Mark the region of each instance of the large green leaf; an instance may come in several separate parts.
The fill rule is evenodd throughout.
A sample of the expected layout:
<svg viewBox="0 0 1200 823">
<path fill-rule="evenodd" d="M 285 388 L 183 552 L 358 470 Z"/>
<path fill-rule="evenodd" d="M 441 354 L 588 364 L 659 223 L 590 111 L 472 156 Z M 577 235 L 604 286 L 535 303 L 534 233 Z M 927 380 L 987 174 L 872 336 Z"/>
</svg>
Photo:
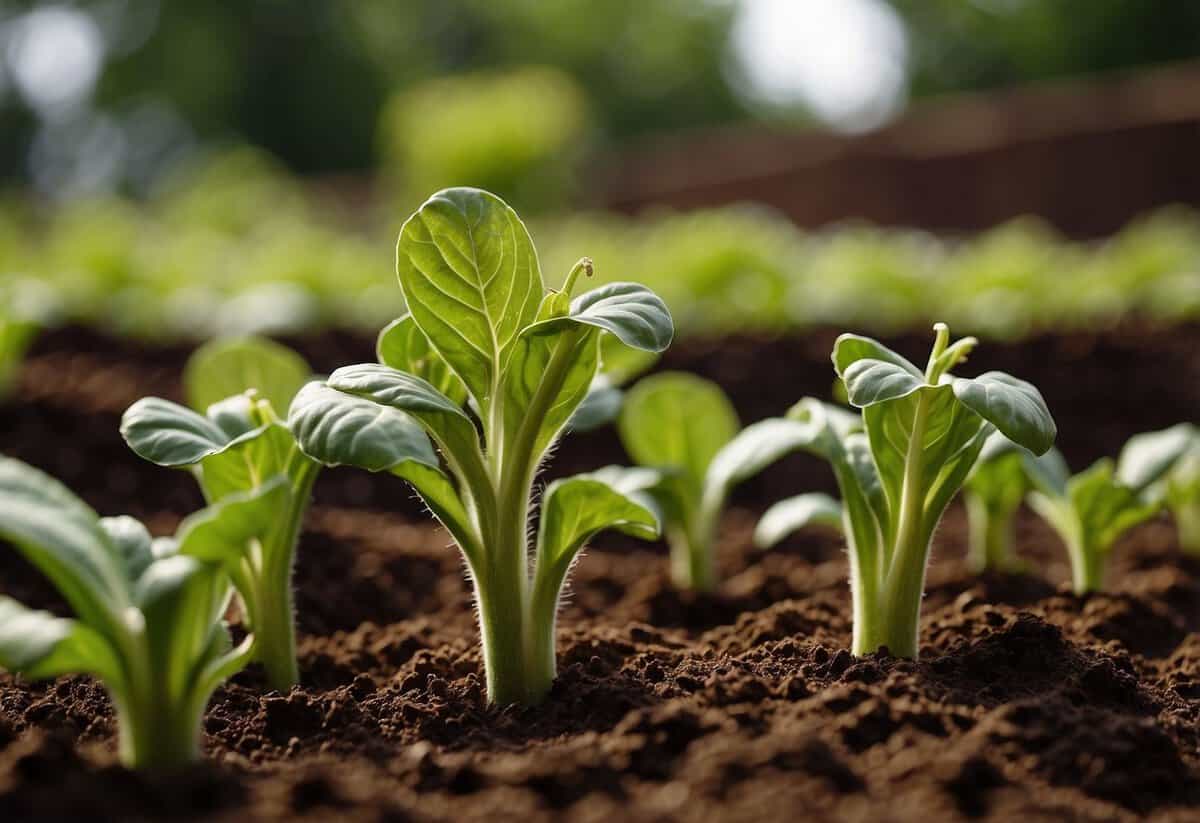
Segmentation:
<svg viewBox="0 0 1200 823">
<path fill-rule="evenodd" d="M 650 289 L 638 283 L 614 282 L 586 292 L 573 300 L 567 320 L 596 327 L 611 333 L 625 345 L 638 350 L 655 353 L 662 352 L 670 345 L 674 332 L 672 317 L 664 302 Z"/>
<path fill-rule="evenodd" d="M 618 421 L 618 430 L 626 450 L 637 464 L 650 467 L 681 469 L 697 496 L 701 493 L 709 467 L 716 455 L 738 433 L 739 423 L 732 405 L 722 390 L 715 383 L 685 372 L 662 372 L 643 379 L 629 390 Z"/>
<path fill-rule="evenodd" d="M 1164 478 L 1173 468 L 1194 446 L 1197 436 L 1196 427 L 1189 423 L 1181 423 L 1163 430 L 1135 435 L 1126 442 L 1118 458 L 1116 476 L 1120 482 L 1139 492 L 1146 489 Z"/>
<path fill-rule="evenodd" d="M 757 524 L 754 534 L 754 544 L 761 548 L 769 548 L 796 531 L 807 526 L 816 525 L 841 530 L 843 511 L 841 503 L 822 493 L 807 493 L 783 500 L 769 507 Z"/>
<path fill-rule="evenodd" d="M 46 679 L 68 674 L 91 674 L 107 678 L 116 675 L 120 670 L 110 643 L 103 636 L 76 620 L 58 617 L 44 611 L 31 610 L 9 597 L 0 596 L 0 668 L 21 674 L 29 679 Z"/>
<path fill-rule="evenodd" d="M 188 361 L 183 377 L 187 402 L 195 410 L 204 412 L 212 405 L 226 398 L 252 389 L 269 402 L 276 413 L 283 414 L 300 388 L 311 379 L 311 369 L 302 357 L 285 346 L 264 338 L 248 336 L 214 340 L 199 348 Z"/>
<path fill-rule="evenodd" d="M 1057 432 L 1056 425 L 1039 390 L 1031 384 L 1002 372 L 991 371 L 974 378 L 950 378 L 950 383 L 957 398 L 965 405 L 993 425 L 1012 441 L 1038 455 L 1044 454 L 1053 445 Z"/>
<path fill-rule="evenodd" d="M 412 461 L 436 469 L 440 463 L 425 431 L 416 421 L 394 408 L 334 389 L 322 383 L 312 382 L 301 390 L 291 406 L 288 423 L 300 447 L 306 455 L 327 466 L 350 465 L 372 471 L 393 470 L 401 464 Z"/>
<path fill-rule="evenodd" d="M 129 601 L 129 592 L 122 560 L 95 513 L 64 486 L 42 472 L 14 459 L 0 457 L 0 536 L 12 543 L 36 567 L 47 576 L 82 620 L 92 626 L 114 629 Z"/>
<path fill-rule="evenodd" d="M 511 349 L 521 331 L 534 320 L 545 289 L 532 240 L 517 214 L 495 195 L 476 189 L 456 187 L 436 193 L 403 225 L 397 247 L 397 272 L 408 309 L 431 346 L 461 379 L 487 418 L 499 380 L 507 365 Z"/>
<path fill-rule="evenodd" d="M 466 400 L 467 392 L 463 384 L 437 352 L 433 349 L 410 314 L 406 314 L 386 326 L 379 334 L 376 347 L 378 362 L 397 370 L 415 375 L 425 380 L 461 407 Z"/>
</svg>

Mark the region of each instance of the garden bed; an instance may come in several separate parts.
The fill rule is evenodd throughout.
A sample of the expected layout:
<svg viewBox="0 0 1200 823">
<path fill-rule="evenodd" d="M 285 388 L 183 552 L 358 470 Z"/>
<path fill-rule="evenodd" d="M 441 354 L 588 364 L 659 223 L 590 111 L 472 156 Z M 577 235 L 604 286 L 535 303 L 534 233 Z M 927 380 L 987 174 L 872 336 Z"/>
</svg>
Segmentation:
<svg viewBox="0 0 1200 823">
<path fill-rule="evenodd" d="M 976 576 L 964 564 L 965 526 L 961 509 L 953 505 L 935 540 L 922 626 L 920 663 L 850 655 L 850 599 L 839 538 L 813 529 L 764 554 L 749 546 L 753 520 L 770 502 L 801 491 L 834 489 L 827 465 L 795 455 L 741 487 L 723 525 L 721 591 L 709 597 L 681 595 L 669 585 L 664 551 L 607 535 L 578 564 L 562 616 L 559 682 L 539 710 L 487 710 L 470 592 L 458 555 L 399 480 L 347 470 L 323 472 L 299 552 L 297 601 L 303 686 L 286 695 L 267 693 L 254 666 L 217 693 L 206 719 L 207 764 L 174 776 L 138 776 L 116 767 L 112 719 L 101 687 L 81 677 L 34 685 L 0 675 L 0 819 L 130 818 L 440 820 L 507 819 L 899 819 L 1193 819 L 1200 810 L 1200 563 L 1180 556 L 1165 519 L 1137 529 L 1115 549 L 1112 592 L 1080 599 L 1068 593 L 1065 553 L 1042 522 L 1024 514 L 1018 521 L 1018 545 L 1034 574 Z M 55 473 L 103 513 L 133 512 L 163 533 L 201 502 L 190 478 L 139 461 L 116 433 L 121 411 L 144 393 L 177 397 L 185 348 L 145 349 L 71 329 L 46 336 L 31 355 L 14 401 L 0 409 L 0 451 Z M 1075 468 L 1116 450 L 1128 435 L 1195 417 L 1200 404 L 1200 327 L 1165 331 L 1135 328 L 985 346 L 967 371 L 1004 368 L 1039 385 L 1060 423 L 1059 445 Z M 828 357 L 834 333 L 825 329 L 798 338 L 684 341 L 668 352 L 663 365 L 697 371 L 722 382 L 747 422 L 773 414 L 804 394 L 828 395 L 833 376 Z M 558 476 L 622 460 L 615 434 L 602 431 L 566 439 L 551 469 Z M 50 588 L 11 552 L 0 553 L 0 590 L 34 606 L 62 608 Z M 321 370 L 369 357 L 371 340 L 333 334 L 291 341 Z M 928 345 L 923 334 L 888 342 L 909 355 Z"/>
</svg>

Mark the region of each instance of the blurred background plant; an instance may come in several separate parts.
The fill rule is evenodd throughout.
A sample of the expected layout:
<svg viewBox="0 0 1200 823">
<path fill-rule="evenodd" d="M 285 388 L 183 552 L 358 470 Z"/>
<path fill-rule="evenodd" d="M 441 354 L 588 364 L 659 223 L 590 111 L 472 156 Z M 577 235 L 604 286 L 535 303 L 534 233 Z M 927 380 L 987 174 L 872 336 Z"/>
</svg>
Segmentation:
<svg viewBox="0 0 1200 823">
<path fill-rule="evenodd" d="M 293 1 L 131 0 L 0 1 L 0 183 L 13 193 L 0 199 L 0 275 L 6 318 L 29 314 L 22 305 L 54 306 L 7 329 L 70 321 L 144 338 L 195 338 L 230 332 L 283 333 L 330 326 L 371 330 L 400 313 L 391 260 L 397 222 L 435 188 L 463 183 L 495 190 L 531 219 L 549 277 L 589 253 L 600 278 L 643 280 L 671 303 L 682 331 L 784 331 L 820 323 L 891 332 L 940 319 L 984 335 L 1017 337 L 1039 329 L 1115 323 L 1132 316 L 1179 323 L 1200 314 L 1200 219 L 1185 203 L 1200 204 L 1200 187 L 1187 172 L 1200 111 L 1190 102 L 1198 69 L 1191 62 L 1155 81 L 1157 93 L 1092 94 L 1118 83 L 1110 73 L 1041 104 L 1038 98 L 970 97 L 948 116 L 943 95 L 1122 70 L 1139 79 L 1154 65 L 1200 57 L 1200 6 L 1140 0 L 703 0 L 560 0 Z M 1102 198 L 1055 171 L 1082 157 L 1111 170 Z M 1118 153 L 1083 140 L 1132 130 L 1142 136 Z M 1105 211 L 1103 239 L 1073 230 L 1072 217 Z M 1135 159 L 1162 157 L 1162 180 L 1132 167 Z M 1038 162 L 1011 171 L 1009 149 Z M 866 221 L 884 213 L 891 229 Z"/>
</svg>

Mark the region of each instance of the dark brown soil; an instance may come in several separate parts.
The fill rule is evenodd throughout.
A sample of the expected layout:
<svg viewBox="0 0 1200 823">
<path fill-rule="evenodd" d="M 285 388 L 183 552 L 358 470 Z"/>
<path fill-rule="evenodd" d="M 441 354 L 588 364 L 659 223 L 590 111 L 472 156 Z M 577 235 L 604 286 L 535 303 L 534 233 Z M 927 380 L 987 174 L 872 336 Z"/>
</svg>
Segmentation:
<svg viewBox="0 0 1200 823">
<path fill-rule="evenodd" d="M 773 498 L 831 484 L 823 465 L 798 456 L 744 488 L 725 519 L 720 561 L 726 581 L 716 596 L 688 597 L 669 587 L 662 549 L 604 537 L 577 566 L 559 637 L 560 677 L 550 699 L 536 711 L 485 707 L 471 599 L 460 562 L 442 532 L 421 518 L 402 484 L 349 472 L 325 472 L 301 547 L 297 575 L 303 686 L 286 695 L 266 693 L 253 667 L 217 694 L 206 719 L 207 762 L 182 774 L 140 777 L 116 767 L 111 714 L 102 690 L 83 677 L 33 685 L 0 674 L 0 820 L 54 819 L 359 820 L 1029 820 L 1200 820 L 1200 561 L 1179 556 L 1172 527 L 1164 519 L 1140 528 L 1115 549 L 1112 592 L 1080 599 L 1067 593 L 1064 553 L 1040 521 L 1022 514 L 1018 542 L 1036 575 L 971 576 L 964 565 L 962 510 L 953 507 L 937 537 L 924 611 L 921 661 L 851 657 L 846 565 L 836 537 L 810 530 L 765 555 L 748 546 L 755 515 Z M 125 451 L 114 431 L 121 408 L 144 392 L 174 395 L 179 352 L 127 350 L 74 332 L 44 340 L 27 370 L 18 401 L 0 409 L 0 449 L 58 473 L 104 512 L 134 511 L 165 532 L 198 501 L 186 475 L 145 467 Z M 1128 433 L 1185 419 L 1200 405 L 1200 329 L 1171 333 L 1062 337 L 982 350 L 975 368 L 1003 367 L 1039 383 L 1061 422 L 1063 446 L 1075 466 L 1116 448 Z M 747 420 L 778 412 L 803 393 L 828 393 L 828 337 L 681 346 L 667 361 L 722 379 Z M 0 590 L 38 606 L 60 607 L 52 591 L 9 551 L 0 552 Z M 620 459 L 610 432 L 601 432 L 564 443 L 555 471 L 579 470 Z M 370 352 L 366 340 L 306 343 L 348 361 Z M 914 356 L 925 341 L 911 338 L 896 344 Z M 102 388 L 83 391 L 85 372 Z"/>
</svg>

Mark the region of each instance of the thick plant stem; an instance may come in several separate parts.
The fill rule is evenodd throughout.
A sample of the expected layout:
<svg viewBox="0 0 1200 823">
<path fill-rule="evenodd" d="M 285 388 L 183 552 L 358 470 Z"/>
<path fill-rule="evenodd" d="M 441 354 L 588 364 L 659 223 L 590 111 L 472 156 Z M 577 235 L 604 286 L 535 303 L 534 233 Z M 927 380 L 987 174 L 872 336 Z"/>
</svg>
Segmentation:
<svg viewBox="0 0 1200 823">
<path fill-rule="evenodd" d="M 923 526 L 925 491 L 923 480 L 925 439 L 929 409 L 928 394 L 922 392 L 918 399 L 910 435 L 902 485 L 899 518 L 883 593 L 884 616 L 882 622 L 883 643 L 894 656 L 917 658 L 920 608 L 929 549 L 929 536 Z"/>
<path fill-rule="evenodd" d="M 682 589 L 700 592 L 712 592 L 716 587 L 716 576 L 712 542 L 706 540 L 698 539 L 688 530 L 680 528 L 671 530 L 668 535 L 670 573 L 673 583 Z"/>
<path fill-rule="evenodd" d="M 282 527 L 272 534 L 263 549 L 261 580 L 254 617 L 259 661 L 264 665 L 271 688 L 283 693 L 289 691 L 300 679 L 296 651 L 292 573 L 302 524 L 318 469 L 318 465 L 298 454 L 299 463 L 292 467 L 292 490 Z"/>
<path fill-rule="evenodd" d="M 486 565 L 476 580 L 489 703 L 500 705 L 515 703 L 530 705 L 540 702 L 548 692 L 555 676 L 553 624 L 539 625 L 534 614 L 529 581 L 527 531 L 531 491 L 540 455 L 535 453 L 538 433 L 551 405 L 560 392 L 572 362 L 574 349 L 585 329 L 571 328 L 561 334 L 547 363 L 543 376 L 503 460 L 507 471 L 498 479 L 496 506 L 497 544 L 488 547 Z"/>
<path fill-rule="evenodd" d="M 200 756 L 201 715 L 185 706 L 170 706 L 150 705 L 134 707 L 123 706 L 114 696 L 119 728 L 119 756 L 123 765 L 133 770 L 167 771 L 185 766 L 198 760 Z"/>
<path fill-rule="evenodd" d="M 973 571 L 977 573 L 990 569 L 1003 570 L 1012 568 L 1012 511 L 988 504 L 981 496 L 974 494 L 964 494 L 964 500 L 968 514 L 969 563 Z"/>
</svg>

